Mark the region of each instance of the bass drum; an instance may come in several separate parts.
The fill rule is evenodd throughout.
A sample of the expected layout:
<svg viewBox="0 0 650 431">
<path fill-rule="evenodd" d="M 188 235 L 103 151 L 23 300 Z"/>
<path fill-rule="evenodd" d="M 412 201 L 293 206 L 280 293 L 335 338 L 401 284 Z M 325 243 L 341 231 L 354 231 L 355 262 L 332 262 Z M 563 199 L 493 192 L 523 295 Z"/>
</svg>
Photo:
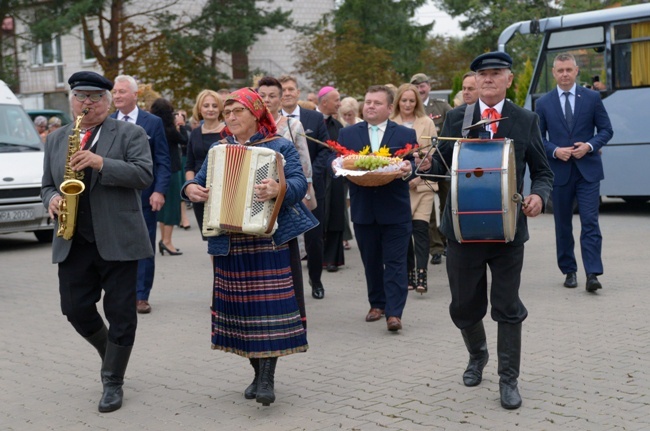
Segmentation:
<svg viewBox="0 0 650 431">
<path fill-rule="evenodd" d="M 456 239 L 459 243 L 478 242 L 509 242 L 513 240 L 516 232 L 516 226 L 519 204 L 513 200 L 513 195 L 517 193 L 514 143 L 511 139 L 491 140 L 477 140 L 459 140 L 455 143 L 451 171 L 451 198 L 453 226 Z"/>
</svg>

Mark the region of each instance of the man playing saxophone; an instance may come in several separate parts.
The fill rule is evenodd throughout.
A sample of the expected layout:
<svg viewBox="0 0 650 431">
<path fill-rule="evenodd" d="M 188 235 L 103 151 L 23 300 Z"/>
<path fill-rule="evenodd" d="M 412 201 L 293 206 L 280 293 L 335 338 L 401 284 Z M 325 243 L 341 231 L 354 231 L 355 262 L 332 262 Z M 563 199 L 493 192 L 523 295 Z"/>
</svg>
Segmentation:
<svg viewBox="0 0 650 431">
<path fill-rule="evenodd" d="M 103 393 L 98 407 L 100 412 L 111 412 L 122 406 L 124 375 L 134 342 L 137 323 L 136 304 L 137 261 L 153 254 L 141 208 L 140 191 L 151 184 L 153 177 L 153 166 L 146 134 L 143 129 L 130 123 L 108 118 L 113 82 L 96 73 L 84 71 L 75 73 L 69 78 L 71 111 L 77 120 L 47 136 L 45 150 L 41 197 L 54 222 L 55 232 L 59 231 L 59 214 L 62 199 L 68 199 L 68 192 L 62 197 L 61 184 L 75 173 L 84 173 L 76 176 L 85 186 L 72 205 L 62 205 L 68 211 L 62 219 L 63 228 L 60 235 L 53 235 L 52 261 L 58 265 L 61 310 L 77 332 L 97 350 L 102 361 L 101 370 Z M 104 291 L 103 305 L 108 327 L 99 313 L 96 305 Z"/>
</svg>

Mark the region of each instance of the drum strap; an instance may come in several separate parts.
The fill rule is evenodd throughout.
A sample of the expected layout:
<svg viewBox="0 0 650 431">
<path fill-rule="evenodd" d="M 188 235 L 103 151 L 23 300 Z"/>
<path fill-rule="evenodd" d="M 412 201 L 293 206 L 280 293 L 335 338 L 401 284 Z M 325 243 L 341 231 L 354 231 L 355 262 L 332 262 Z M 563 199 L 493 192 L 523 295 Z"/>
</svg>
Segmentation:
<svg viewBox="0 0 650 431">
<path fill-rule="evenodd" d="M 462 127 L 461 129 L 462 131 L 463 138 L 467 138 L 469 134 L 469 128 L 472 124 L 473 119 L 473 115 L 476 103 L 474 103 L 466 106 Z"/>
</svg>

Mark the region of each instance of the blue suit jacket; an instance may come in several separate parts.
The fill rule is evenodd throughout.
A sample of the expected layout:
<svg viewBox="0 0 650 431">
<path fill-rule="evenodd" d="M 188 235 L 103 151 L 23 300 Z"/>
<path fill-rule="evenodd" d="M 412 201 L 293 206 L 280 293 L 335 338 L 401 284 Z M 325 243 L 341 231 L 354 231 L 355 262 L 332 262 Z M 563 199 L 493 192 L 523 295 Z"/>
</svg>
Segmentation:
<svg viewBox="0 0 650 431">
<path fill-rule="evenodd" d="M 351 215 L 352 222 L 360 224 L 386 224 L 411 223 L 411 211 L 408 181 L 397 179 L 385 185 L 377 187 L 363 187 L 350 183 Z M 417 137 L 415 131 L 389 120 L 380 146 L 388 146 L 392 155 L 397 150 L 404 148 L 408 144 L 417 144 Z M 339 131 L 339 143 L 345 147 L 358 152 L 370 145 L 370 141 L 367 122 L 364 121 L 344 128 Z"/>
<path fill-rule="evenodd" d="M 153 162 L 153 168 L 154 180 L 148 188 L 142 191 L 141 197 L 143 206 L 150 206 L 149 199 L 153 192 L 159 192 L 163 194 L 167 192 L 169 186 L 171 174 L 171 161 L 169 151 L 168 143 L 166 138 L 163 124 L 160 118 L 139 108 L 136 125 L 141 126 L 146 132 Z M 110 116 L 117 119 L 117 111 Z"/>
<path fill-rule="evenodd" d="M 549 164 L 555 175 L 554 180 L 554 185 L 565 185 L 568 181 L 574 163 L 586 181 L 592 182 L 601 181 L 604 177 L 603 166 L 599 149 L 613 137 L 612 126 L 599 93 L 577 85 L 576 91 L 573 126 L 569 130 L 562 108 L 559 96 L 556 87 L 536 101 L 535 111 L 540 119 L 540 128 Z M 593 150 L 580 159 L 571 158 L 566 162 L 560 160 L 553 157 L 554 151 L 559 147 L 568 147 L 577 142 L 588 142 L 593 146 Z"/>
</svg>

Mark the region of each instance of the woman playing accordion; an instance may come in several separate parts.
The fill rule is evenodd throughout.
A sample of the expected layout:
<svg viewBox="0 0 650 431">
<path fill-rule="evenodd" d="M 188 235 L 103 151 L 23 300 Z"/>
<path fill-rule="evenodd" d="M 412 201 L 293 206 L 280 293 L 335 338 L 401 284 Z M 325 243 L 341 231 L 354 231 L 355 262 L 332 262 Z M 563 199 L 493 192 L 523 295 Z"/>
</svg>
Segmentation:
<svg viewBox="0 0 650 431">
<path fill-rule="evenodd" d="M 278 357 L 306 351 L 308 347 L 306 336 L 293 288 L 290 254 L 290 246 L 297 246 L 297 237 L 318 223 L 301 201 L 308 189 L 295 146 L 288 140 L 276 135 L 276 125 L 270 113 L 257 93 L 250 88 L 243 88 L 230 94 L 224 104 L 223 114 L 227 126 L 225 130 L 227 144 L 253 145 L 274 150 L 284 157 L 284 175 L 286 183 L 286 192 L 277 218 L 278 228 L 272 236 L 261 236 L 232 232 L 208 238 L 208 252 L 213 258 L 214 277 L 212 311 L 212 347 L 248 358 L 255 371 L 255 380 L 245 391 L 245 397 L 267 405 L 274 401 L 274 372 Z M 183 198 L 196 202 L 207 202 L 209 192 L 206 183 L 208 159 L 193 180 L 187 182 L 181 191 Z M 258 201 L 274 200 L 282 191 L 279 183 L 271 179 L 265 179 L 253 186 Z"/>
</svg>

